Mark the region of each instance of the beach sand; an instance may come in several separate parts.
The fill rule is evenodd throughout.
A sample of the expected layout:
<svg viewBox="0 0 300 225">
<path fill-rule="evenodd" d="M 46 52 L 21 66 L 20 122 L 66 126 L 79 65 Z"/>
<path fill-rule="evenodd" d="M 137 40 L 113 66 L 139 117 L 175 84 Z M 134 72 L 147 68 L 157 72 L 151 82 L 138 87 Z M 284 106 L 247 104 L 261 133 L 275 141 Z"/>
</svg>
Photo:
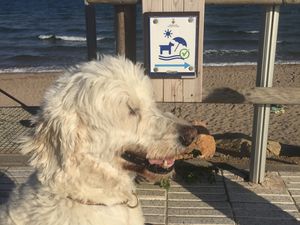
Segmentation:
<svg viewBox="0 0 300 225">
<path fill-rule="evenodd" d="M 208 104 L 164 103 L 159 106 L 166 111 L 171 111 L 180 117 L 190 121 L 195 120 L 203 120 L 212 134 L 215 135 L 227 133 L 236 134 L 236 136 L 245 136 L 250 138 L 252 136 L 253 116 L 254 106 L 249 104 Z M 281 114 L 271 113 L 270 117 L 269 134 L 269 139 L 280 142 L 284 146 L 291 147 L 287 149 L 295 152 L 300 157 L 300 105 L 285 105 L 285 112 Z M 244 88 L 255 87 L 256 73 L 256 66 L 240 66 L 204 67 L 203 86 L 207 88 L 227 87 L 238 88 Z M 273 86 L 280 87 L 300 87 L 300 65 L 288 65 L 275 65 Z"/>
<path fill-rule="evenodd" d="M 192 103 L 160 103 L 159 106 L 163 111 L 171 111 L 176 115 L 189 121 L 200 120 L 206 124 L 212 135 L 221 136 L 228 133 L 243 137 L 250 139 L 252 135 L 253 111 L 253 105 L 247 104 L 214 104 Z M 269 135 L 269 139 L 279 142 L 289 151 L 293 154 L 299 156 L 299 165 L 300 163 L 300 105 L 285 105 L 285 113 L 279 114 L 271 113 L 270 118 Z M 255 87 L 256 73 L 256 65 L 244 65 L 242 66 L 208 66 L 204 67 L 203 83 L 203 87 L 208 88 L 229 87 L 236 89 Z M 275 65 L 273 86 L 280 87 L 300 87 L 300 65 L 286 64 L 284 65 Z M 20 81 L 25 87 L 25 92 L 29 94 L 33 90 L 39 88 L 36 95 L 31 95 L 35 102 L 40 102 L 41 97 L 44 90 L 55 78 L 57 74 L 40 73 L 36 81 L 35 87 L 27 88 L 31 85 L 23 78 L 27 75 L 22 73 Z M 14 94 L 19 99 L 25 98 L 26 94 L 20 94 L 18 90 L 18 84 L 8 81 L 12 74 L 0 74 L 0 84 L 2 76 L 4 82 L 0 85 L 2 89 Z M 35 79 L 31 73 L 31 79 Z"/>
</svg>

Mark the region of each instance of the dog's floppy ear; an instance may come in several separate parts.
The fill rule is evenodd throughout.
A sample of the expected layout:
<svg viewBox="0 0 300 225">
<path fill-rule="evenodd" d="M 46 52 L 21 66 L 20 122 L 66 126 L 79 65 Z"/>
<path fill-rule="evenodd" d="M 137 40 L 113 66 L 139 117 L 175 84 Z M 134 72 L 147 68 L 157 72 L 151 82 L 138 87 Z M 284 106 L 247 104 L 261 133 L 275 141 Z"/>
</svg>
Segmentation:
<svg viewBox="0 0 300 225">
<path fill-rule="evenodd" d="M 22 147 L 22 153 L 31 155 L 30 164 L 38 169 L 38 173 L 40 181 L 48 181 L 55 173 L 62 172 L 76 162 L 75 156 L 74 152 L 75 152 L 81 138 L 80 136 L 79 119 L 75 114 L 65 112 L 55 116 L 43 112 L 37 117 L 35 129 L 32 134 L 20 140 Z"/>
</svg>

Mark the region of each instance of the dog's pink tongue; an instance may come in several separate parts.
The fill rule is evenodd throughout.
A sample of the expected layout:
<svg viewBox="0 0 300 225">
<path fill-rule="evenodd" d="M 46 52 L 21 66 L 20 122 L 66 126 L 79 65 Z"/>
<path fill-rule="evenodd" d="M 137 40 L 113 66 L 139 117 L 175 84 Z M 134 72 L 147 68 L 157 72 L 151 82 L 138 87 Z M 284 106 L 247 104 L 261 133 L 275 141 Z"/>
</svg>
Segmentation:
<svg viewBox="0 0 300 225">
<path fill-rule="evenodd" d="M 170 167 L 173 166 L 173 165 L 175 161 L 174 159 L 163 159 L 165 160 L 157 159 L 149 159 L 150 164 L 154 164 L 166 167 Z"/>
<path fill-rule="evenodd" d="M 157 159 L 149 159 L 150 164 L 157 164 L 158 165 L 163 164 L 163 160 Z"/>
</svg>

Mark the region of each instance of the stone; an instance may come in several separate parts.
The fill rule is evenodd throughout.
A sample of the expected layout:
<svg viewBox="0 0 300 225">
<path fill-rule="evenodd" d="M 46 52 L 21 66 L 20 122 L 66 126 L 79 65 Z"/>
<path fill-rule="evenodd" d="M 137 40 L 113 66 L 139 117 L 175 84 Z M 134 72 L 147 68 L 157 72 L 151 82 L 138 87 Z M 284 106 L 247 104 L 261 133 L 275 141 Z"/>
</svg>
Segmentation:
<svg viewBox="0 0 300 225">
<path fill-rule="evenodd" d="M 252 143 L 252 141 L 244 138 L 223 138 L 216 140 L 216 145 L 220 153 L 237 157 L 250 157 L 251 153 Z M 269 140 L 267 143 L 267 157 L 275 156 L 279 156 L 281 152 L 281 145 L 280 143 L 275 141 Z"/>
<path fill-rule="evenodd" d="M 267 143 L 267 150 L 269 154 L 277 156 L 280 156 L 281 150 L 281 144 L 278 142 L 269 140 Z"/>
</svg>

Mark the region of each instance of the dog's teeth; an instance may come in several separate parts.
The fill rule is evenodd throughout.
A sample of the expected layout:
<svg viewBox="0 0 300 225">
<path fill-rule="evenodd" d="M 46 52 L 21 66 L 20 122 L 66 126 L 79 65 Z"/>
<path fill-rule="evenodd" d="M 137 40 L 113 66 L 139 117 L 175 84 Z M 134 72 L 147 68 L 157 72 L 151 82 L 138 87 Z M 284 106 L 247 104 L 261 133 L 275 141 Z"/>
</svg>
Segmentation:
<svg viewBox="0 0 300 225">
<path fill-rule="evenodd" d="M 164 160 L 163 163 L 163 165 L 165 168 L 168 167 L 168 163 L 167 160 Z"/>
</svg>

